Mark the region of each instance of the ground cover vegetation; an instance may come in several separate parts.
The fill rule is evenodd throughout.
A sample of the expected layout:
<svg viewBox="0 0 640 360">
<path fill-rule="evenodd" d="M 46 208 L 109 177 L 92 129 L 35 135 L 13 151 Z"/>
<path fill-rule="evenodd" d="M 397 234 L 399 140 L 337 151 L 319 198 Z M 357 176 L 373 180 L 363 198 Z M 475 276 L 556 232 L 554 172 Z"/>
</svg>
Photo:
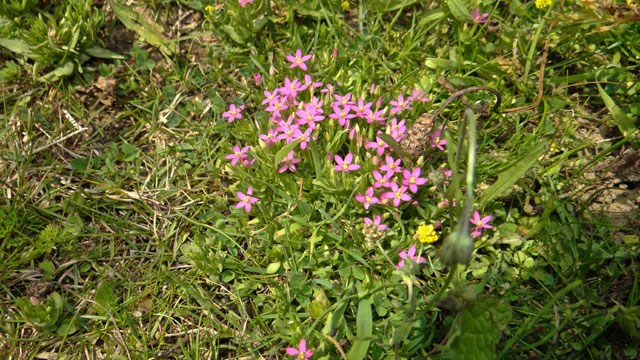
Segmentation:
<svg viewBox="0 0 640 360">
<path fill-rule="evenodd" d="M 622 359 L 638 357 L 640 330 L 640 290 L 638 284 L 640 160 L 639 116 L 640 6 L 634 1 L 336 1 L 247 0 L 207 1 L 1 1 L 0 8 L 2 107 L 0 127 L 0 285 L 0 358 L 17 359 Z"/>
</svg>

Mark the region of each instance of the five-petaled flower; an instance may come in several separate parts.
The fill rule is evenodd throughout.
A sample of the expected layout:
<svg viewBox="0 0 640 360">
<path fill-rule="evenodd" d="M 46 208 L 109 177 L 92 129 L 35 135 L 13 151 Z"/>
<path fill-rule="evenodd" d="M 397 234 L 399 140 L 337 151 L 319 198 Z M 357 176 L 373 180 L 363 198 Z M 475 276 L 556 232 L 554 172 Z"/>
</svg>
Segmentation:
<svg viewBox="0 0 640 360">
<path fill-rule="evenodd" d="M 313 354 L 313 350 L 307 349 L 306 344 L 306 339 L 302 338 L 297 349 L 292 347 L 287 347 L 286 350 L 287 354 L 293 356 L 297 356 L 297 359 L 302 360 L 306 360 L 310 359 Z"/>
<path fill-rule="evenodd" d="M 398 207 L 401 201 L 411 201 L 411 196 L 406 193 L 407 188 L 404 186 L 399 187 L 395 182 L 390 182 L 391 186 L 390 187 L 391 191 L 383 193 L 382 197 L 386 199 L 393 199 L 393 206 Z"/>
<path fill-rule="evenodd" d="M 479 10 L 480 9 L 476 8 L 471 15 L 472 19 L 474 23 L 485 23 L 486 21 L 485 19 L 487 18 L 489 14 L 488 12 L 481 15 L 479 14 Z"/>
<path fill-rule="evenodd" d="M 350 153 L 348 153 L 343 160 L 339 155 L 335 155 L 334 158 L 337 164 L 334 168 L 335 171 L 342 171 L 347 172 L 359 169 L 360 165 L 351 163 L 353 159 L 353 155 Z"/>
<path fill-rule="evenodd" d="M 431 147 L 436 147 L 441 150 L 444 151 L 445 149 L 443 145 L 447 145 L 447 140 L 441 139 L 441 134 L 440 130 L 435 130 L 432 137 L 431 138 Z"/>
<path fill-rule="evenodd" d="M 281 162 L 283 165 L 278 169 L 279 173 L 284 173 L 287 169 L 292 172 L 295 172 L 296 169 L 295 164 L 300 162 L 302 160 L 298 158 L 294 158 L 294 150 L 291 150 L 288 154 Z"/>
<path fill-rule="evenodd" d="M 286 59 L 291 62 L 290 68 L 300 67 L 302 70 L 306 71 L 307 67 L 305 63 L 308 60 L 313 56 L 309 54 L 303 56 L 301 51 L 302 50 L 298 49 L 297 50 L 294 57 L 294 55 L 286 55 Z"/>
<path fill-rule="evenodd" d="M 363 203 L 365 209 L 368 210 L 371 204 L 375 204 L 380 202 L 378 198 L 374 196 L 374 189 L 371 185 L 365 192 L 365 194 L 357 194 L 355 195 L 355 199 L 360 202 Z"/>
<path fill-rule="evenodd" d="M 482 217 L 478 211 L 475 211 L 472 218 L 468 220 L 476 227 L 471 231 L 471 235 L 474 239 L 480 237 L 483 229 L 490 229 L 494 227 L 487 223 L 492 220 L 492 215 L 487 215 L 489 216 Z"/>
<path fill-rule="evenodd" d="M 244 106 L 242 105 L 238 107 L 235 106 L 235 104 L 231 104 L 229 110 L 225 112 L 222 113 L 222 117 L 228 118 L 228 122 L 230 123 L 234 121 L 234 119 L 238 119 L 242 118 L 242 114 L 239 111 L 244 109 Z"/>
<path fill-rule="evenodd" d="M 235 208 L 239 209 L 240 208 L 244 208 L 247 213 L 249 213 L 251 209 L 253 203 L 254 203 L 260 200 L 259 199 L 255 197 L 251 196 L 253 191 L 252 187 L 250 185 L 249 187 L 246 194 L 243 193 L 239 191 L 236 193 L 238 197 L 241 201 L 236 204 Z"/>
<path fill-rule="evenodd" d="M 249 148 L 249 146 L 246 146 L 241 149 L 236 144 L 233 149 L 233 153 L 225 156 L 226 159 L 230 159 L 232 160 L 231 165 L 235 165 L 239 161 L 243 162 L 247 157 L 246 152 Z"/>
<path fill-rule="evenodd" d="M 413 245 L 409 248 L 408 252 L 403 251 L 405 250 L 399 252 L 399 256 L 402 260 L 399 261 L 396 267 L 398 269 L 400 269 L 404 267 L 405 263 L 405 259 L 409 258 L 418 264 L 420 264 L 426 261 L 425 258 L 415 256 L 416 251 L 416 247 L 417 246 Z"/>
<path fill-rule="evenodd" d="M 417 167 L 411 171 L 408 169 L 403 169 L 403 177 L 402 184 L 408 187 L 411 192 L 415 194 L 418 190 L 418 186 L 423 185 L 427 183 L 428 179 L 424 178 L 420 178 L 421 168 Z"/>
</svg>

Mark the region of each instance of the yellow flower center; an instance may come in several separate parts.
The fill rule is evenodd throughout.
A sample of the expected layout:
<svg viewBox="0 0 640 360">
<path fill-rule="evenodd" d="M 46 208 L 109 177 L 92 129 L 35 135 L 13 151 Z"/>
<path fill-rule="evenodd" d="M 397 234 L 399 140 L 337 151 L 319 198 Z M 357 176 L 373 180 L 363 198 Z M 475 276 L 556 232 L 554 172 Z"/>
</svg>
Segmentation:
<svg viewBox="0 0 640 360">
<path fill-rule="evenodd" d="M 348 164 L 345 163 L 344 162 L 342 167 L 344 171 L 345 169 L 345 171 L 348 170 Z"/>
<path fill-rule="evenodd" d="M 410 177 L 409 181 L 411 184 L 415 184 L 416 182 L 415 177 Z"/>
<path fill-rule="evenodd" d="M 371 202 L 371 198 L 369 196 L 365 196 L 365 201 L 367 202 Z"/>
</svg>

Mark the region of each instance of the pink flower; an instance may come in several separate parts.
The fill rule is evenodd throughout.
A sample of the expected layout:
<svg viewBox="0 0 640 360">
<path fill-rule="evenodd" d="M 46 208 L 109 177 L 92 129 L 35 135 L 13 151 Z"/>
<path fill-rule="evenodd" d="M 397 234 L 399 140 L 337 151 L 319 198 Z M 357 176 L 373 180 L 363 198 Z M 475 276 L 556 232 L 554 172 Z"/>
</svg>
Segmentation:
<svg viewBox="0 0 640 360">
<path fill-rule="evenodd" d="M 291 150 L 288 154 L 281 162 L 283 165 L 278 169 L 279 173 L 284 173 L 287 169 L 292 172 L 295 172 L 296 169 L 295 164 L 300 162 L 302 160 L 298 158 L 294 158 L 294 150 Z"/>
<path fill-rule="evenodd" d="M 313 88 L 321 87 L 324 84 L 321 82 L 313 82 L 311 77 L 307 74 L 305 74 L 305 83 L 308 87 L 309 85 Z"/>
<path fill-rule="evenodd" d="M 395 182 L 391 182 L 391 191 L 383 193 L 383 197 L 387 199 L 393 199 L 393 206 L 398 207 L 401 201 L 409 201 L 412 199 L 410 195 L 406 194 L 407 187 L 403 186 L 399 187 Z"/>
<path fill-rule="evenodd" d="M 345 126 L 345 124 L 348 124 L 348 119 L 350 119 L 356 117 L 356 115 L 354 114 L 350 114 L 350 107 L 344 106 L 346 107 L 341 107 L 337 105 L 332 106 L 334 113 L 328 115 L 330 118 L 337 119 L 340 126 Z"/>
<path fill-rule="evenodd" d="M 396 118 L 392 118 L 390 126 L 389 124 L 390 134 L 396 141 L 400 141 L 404 136 L 404 134 L 406 130 L 405 121 L 404 119 L 399 122 L 398 122 Z"/>
<path fill-rule="evenodd" d="M 367 224 L 374 224 L 378 225 L 378 229 L 381 230 L 385 230 L 388 228 L 387 225 L 383 224 L 381 224 L 381 217 L 382 216 L 378 215 L 374 218 L 373 222 L 370 218 L 366 217 L 364 217 L 364 222 Z"/>
<path fill-rule="evenodd" d="M 441 150 L 443 151 L 446 149 L 442 146 L 446 144 L 447 144 L 447 140 L 444 140 L 440 138 L 441 134 L 440 130 L 435 130 L 433 135 L 431 139 L 431 147 L 436 147 Z"/>
<path fill-rule="evenodd" d="M 418 189 L 417 186 L 427 184 L 428 179 L 419 177 L 421 172 L 421 168 L 417 167 L 419 168 L 415 168 L 411 171 L 408 169 L 403 169 L 403 176 L 402 185 L 408 186 L 409 190 L 413 193 L 417 193 Z"/>
<path fill-rule="evenodd" d="M 376 151 L 378 156 L 382 156 L 383 152 L 384 153 L 385 149 L 389 147 L 380 137 L 376 137 L 376 141 L 374 142 L 367 141 L 365 145 L 365 148 L 373 149 L 377 149 Z"/>
<path fill-rule="evenodd" d="M 373 187 L 369 187 L 365 192 L 365 194 L 357 194 L 355 195 L 355 199 L 360 202 L 363 203 L 365 209 L 368 210 L 371 204 L 375 204 L 379 202 L 378 198 L 374 196 L 374 189 Z"/>
<path fill-rule="evenodd" d="M 385 157 L 385 164 L 381 166 L 380 166 L 379 170 L 387 172 L 388 177 L 394 176 L 392 175 L 397 172 L 401 172 L 400 164 L 402 160 L 400 158 L 396 160 L 394 160 L 391 156 L 387 154 Z"/>
<path fill-rule="evenodd" d="M 254 81 L 256 85 L 261 85 L 263 80 L 261 74 L 259 73 L 254 73 L 253 76 Z"/>
<path fill-rule="evenodd" d="M 273 129 L 269 129 L 267 134 L 259 134 L 259 136 L 258 137 L 264 141 L 265 141 L 265 146 L 270 147 L 278 141 L 278 137 L 279 135 L 277 130 Z"/>
<path fill-rule="evenodd" d="M 254 157 L 250 162 L 246 156 L 245 157 L 241 159 L 241 163 L 245 168 L 250 166 L 254 164 L 255 163 L 257 158 Z"/>
<path fill-rule="evenodd" d="M 312 350 L 306 348 L 306 341 L 303 337 L 300 341 L 298 349 L 291 347 L 287 347 L 286 350 L 287 354 L 293 356 L 297 356 L 297 359 L 302 360 L 306 360 L 310 359 L 313 354 Z"/>
<path fill-rule="evenodd" d="M 350 100 L 350 99 L 352 95 L 351 93 L 347 93 L 344 97 L 339 96 L 341 95 L 334 94 L 334 98 L 337 100 L 332 104 L 338 105 L 347 106 L 352 106 L 354 103 L 355 102 Z"/>
<path fill-rule="evenodd" d="M 251 196 L 253 190 L 251 186 L 248 187 L 247 194 L 238 191 L 236 194 L 240 199 L 241 201 L 236 204 L 235 207 L 236 209 L 243 208 L 243 206 L 245 210 L 248 214 L 249 213 L 251 209 L 253 203 L 254 203 L 260 200 L 259 199 Z"/>
<path fill-rule="evenodd" d="M 485 23 L 486 21 L 485 19 L 487 18 L 489 14 L 488 12 L 481 15 L 479 13 L 479 9 L 477 8 L 472 12 L 471 16 L 474 23 Z"/>
<path fill-rule="evenodd" d="M 400 260 L 395 268 L 400 269 L 404 267 L 405 263 L 405 259 L 409 258 L 418 264 L 424 263 L 426 261 L 425 258 L 415 256 L 416 250 L 416 246 L 412 245 L 409 250 L 408 252 L 402 251 L 399 252 L 399 257 L 404 260 Z"/>
<path fill-rule="evenodd" d="M 489 229 L 493 228 L 493 226 L 487 224 L 492 219 L 492 215 L 489 215 L 481 218 L 479 211 L 475 211 L 473 215 L 473 217 L 468 220 L 477 227 L 477 228 L 482 229 L 484 228 Z"/>
<path fill-rule="evenodd" d="M 241 5 L 243 8 L 246 4 L 251 3 L 255 0 L 238 0 L 240 5 Z"/>
<path fill-rule="evenodd" d="M 374 188 L 386 187 L 390 187 L 391 186 L 389 181 L 390 177 L 387 173 L 383 176 L 379 171 L 373 171 L 373 176 L 376 181 L 373 185 Z"/>
<path fill-rule="evenodd" d="M 347 172 L 359 169 L 360 165 L 351 163 L 353 159 L 353 155 L 350 153 L 348 153 L 343 160 L 339 155 L 335 155 L 334 158 L 337 164 L 334 168 L 335 171 L 342 171 Z"/>
<path fill-rule="evenodd" d="M 232 160 L 231 165 L 236 165 L 237 161 L 242 161 L 247 158 L 246 152 L 249 148 L 249 146 L 245 146 L 245 147 L 241 149 L 236 144 L 233 149 L 233 153 L 225 156 L 225 159 L 230 159 Z"/>
<path fill-rule="evenodd" d="M 286 55 L 286 59 L 291 62 L 290 68 L 300 67 L 302 70 L 306 71 L 307 67 L 305 63 L 308 60 L 313 56 L 311 55 L 307 55 L 303 56 L 301 50 L 297 49 L 295 56 L 291 55 Z"/>
<path fill-rule="evenodd" d="M 354 111 L 356 111 L 356 116 L 364 119 L 371 111 L 371 106 L 374 104 L 371 102 L 365 104 L 364 99 L 360 98 L 359 97 L 357 106 L 353 105 L 351 106 Z"/>
<path fill-rule="evenodd" d="M 304 85 L 300 82 L 298 78 L 295 78 L 292 82 L 289 78 L 285 78 L 285 83 L 283 87 L 279 88 L 280 92 L 285 95 L 292 99 L 296 97 L 298 92 L 302 91 L 306 89 L 307 89 L 308 85 Z"/>
<path fill-rule="evenodd" d="M 222 116 L 228 118 L 228 122 L 230 123 L 234 121 L 234 119 L 238 119 L 242 118 L 242 116 L 239 111 L 244 109 L 244 106 L 239 106 L 241 107 L 236 108 L 235 104 L 231 104 L 229 110 L 229 111 L 224 112 L 223 111 Z"/>
<path fill-rule="evenodd" d="M 403 95 L 399 95 L 399 96 L 397 101 L 390 101 L 389 105 L 394 105 L 394 106 L 391 110 L 391 114 L 394 114 L 401 111 L 405 109 L 410 110 L 412 109 L 405 100 Z"/>
<path fill-rule="evenodd" d="M 418 90 L 419 89 L 414 88 L 412 91 L 412 95 L 410 97 L 409 95 L 407 101 L 411 101 L 415 100 L 418 101 L 425 102 L 429 101 L 429 99 L 424 97 L 425 93 Z"/>
<path fill-rule="evenodd" d="M 298 138 L 301 139 L 299 144 L 301 149 L 304 150 L 306 149 L 309 142 L 315 139 L 312 139 L 311 134 L 313 130 L 314 129 L 308 128 L 303 134 L 299 129 L 300 134 Z"/>
<path fill-rule="evenodd" d="M 273 105 L 274 102 L 278 101 L 277 94 L 278 96 L 278 89 L 276 89 L 272 92 L 270 92 L 266 90 L 264 91 L 265 99 L 260 103 L 263 105 L 268 103 L 269 105 Z"/>
</svg>

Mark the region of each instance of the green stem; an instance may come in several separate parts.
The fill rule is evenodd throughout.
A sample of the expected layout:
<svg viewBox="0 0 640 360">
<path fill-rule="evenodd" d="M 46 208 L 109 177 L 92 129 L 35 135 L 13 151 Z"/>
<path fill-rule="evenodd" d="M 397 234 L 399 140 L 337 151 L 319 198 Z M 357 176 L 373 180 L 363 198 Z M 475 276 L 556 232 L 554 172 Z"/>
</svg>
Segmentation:
<svg viewBox="0 0 640 360">
<path fill-rule="evenodd" d="M 453 264 L 447 276 L 443 285 L 442 286 L 438 291 L 431 299 L 423 311 L 426 312 L 430 310 L 434 306 L 436 302 L 444 293 L 445 292 L 455 276 L 457 272 L 457 264 Z"/>
</svg>

